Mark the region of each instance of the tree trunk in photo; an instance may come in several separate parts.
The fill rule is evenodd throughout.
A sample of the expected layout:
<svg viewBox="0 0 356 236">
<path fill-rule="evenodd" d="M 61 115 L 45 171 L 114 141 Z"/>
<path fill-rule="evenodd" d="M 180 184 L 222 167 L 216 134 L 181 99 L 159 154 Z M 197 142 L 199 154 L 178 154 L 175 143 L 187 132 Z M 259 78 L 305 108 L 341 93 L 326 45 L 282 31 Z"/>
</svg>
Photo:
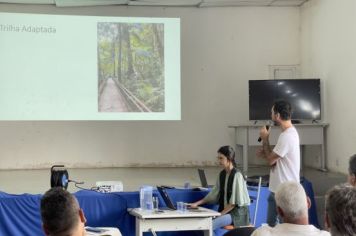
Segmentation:
<svg viewBox="0 0 356 236">
<path fill-rule="evenodd" d="M 118 66 L 117 68 L 118 80 L 121 84 L 122 81 L 122 77 L 121 79 L 122 73 L 122 68 L 121 70 L 122 64 L 122 28 L 121 24 L 118 24 L 118 28 L 119 46 L 118 51 L 119 49 L 118 56 Z"/>
<path fill-rule="evenodd" d="M 162 64 L 164 59 L 164 57 L 163 59 L 164 55 L 163 46 L 161 38 L 161 35 L 159 29 L 158 30 L 159 25 L 157 24 L 153 24 L 153 31 L 155 36 L 155 40 L 157 43 L 157 48 L 160 58 Z"/>
<path fill-rule="evenodd" d="M 98 84 L 99 86 L 99 82 L 102 78 L 102 70 L 101 66 L 100 53 L 100 45 L 98 41 L 97 43 L 97 59 L 98 73 L 97 77 L 98 75 Z"/>
<path fill-rule="evenodd" d="M 124 28 L 126 28 L 125 37 L 126 35 L 127 51 L 127 57 L 128 63 L 127 78 L 130 79 L 131 79 L 134 72 L 133 69 L 133 63 L 132 54 L 130 38 L 130 26 L 128 25 Z"/>
<path fill-rule="evenodd" d="M 116 62 L 115 64 L 116 59 L 115 52 L 115 35 L 113 35 L 112 44 L 112 53 L 111 51 L 112 55 L 113 71 L 113 76 L 111 77 L 115 78 L 116 72 L 116 64 L 115 66 Z"/>
</svg>

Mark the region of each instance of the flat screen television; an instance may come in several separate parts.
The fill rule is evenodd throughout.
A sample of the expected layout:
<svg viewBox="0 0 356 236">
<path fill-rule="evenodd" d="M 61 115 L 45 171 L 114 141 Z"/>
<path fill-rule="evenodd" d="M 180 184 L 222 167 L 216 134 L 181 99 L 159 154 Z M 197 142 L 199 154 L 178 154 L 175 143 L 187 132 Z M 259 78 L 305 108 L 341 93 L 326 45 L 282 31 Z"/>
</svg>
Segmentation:
<svg viewBox="0 0 356 236">
<path fill-rule="evenodd" d="M 292 120 L 321 120 L 321 110 L 320 87 L 320 79 L 288 79 L 284 80 L 249 80 L 249 120 L 271 120 L 271 108 L 274 102 L 278 100 L 286 100 L 292 105 Z"/>
</svg>

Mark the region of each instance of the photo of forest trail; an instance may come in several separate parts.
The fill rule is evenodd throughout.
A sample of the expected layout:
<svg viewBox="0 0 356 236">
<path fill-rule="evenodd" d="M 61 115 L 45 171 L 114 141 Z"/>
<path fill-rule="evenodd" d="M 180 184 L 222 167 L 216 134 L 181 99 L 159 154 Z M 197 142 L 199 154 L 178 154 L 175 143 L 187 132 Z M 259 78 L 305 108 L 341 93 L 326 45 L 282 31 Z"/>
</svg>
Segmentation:
<svg viewBox="0 0 356 236">
<path fill-rule="evenodd" d="M 103 22 L 97 24 L 98 45 L 97 49 L 98 61 L 98 112 L 165 112 L 164 58 L 164 24 L 158 23 L 119 23 Z"/>
</svg>

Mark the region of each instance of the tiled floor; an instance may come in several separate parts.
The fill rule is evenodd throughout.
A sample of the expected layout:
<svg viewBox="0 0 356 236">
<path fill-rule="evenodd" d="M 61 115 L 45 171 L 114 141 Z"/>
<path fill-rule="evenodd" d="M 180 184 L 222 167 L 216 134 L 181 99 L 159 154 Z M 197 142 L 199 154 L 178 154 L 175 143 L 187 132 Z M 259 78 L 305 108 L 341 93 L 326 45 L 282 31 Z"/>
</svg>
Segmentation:
<svg viewBox="0 0 356 236">
<path fill-rule="evenodd" d="M 111 180 L 118 180 L 122 181 L 125 191 L 136 191 L 142 184 L 154 185 L 162 185 L 183 186 L 185 182 L 189 182 L 193 186 L 199 186 L 200 184 L 197 168 L 103 168 L 101 169 L 69 169 L 70 179 L 86 182 L 81 186 L 88 188 L 94 186 L 96 181 Z M 0 173 L 0 191 L 16 194 L 27 193 L 44 193 L 50 186 L 50 170 L 12 170 L 6 171 L 2 170 Z M 346 182 L 346 175 L 329 172 L 321 172 L 317 170 L 305 168 L 303 174 L 313 185 L 318 212 L 319 222 L 323 226 L 324 206 L 324 196 L 327 190 L 334 185 L 339 183 Z M 220 169 L 216 167 L 206 167 L 205 169 L 209 185 L 214 183 Z M 267 167 L 256 167 L 249 169 L 249 175 L 266 175 L 269 171 Z M 68 189 L 72 192 L 77 190 L 72 183 Z"/>
</svg>

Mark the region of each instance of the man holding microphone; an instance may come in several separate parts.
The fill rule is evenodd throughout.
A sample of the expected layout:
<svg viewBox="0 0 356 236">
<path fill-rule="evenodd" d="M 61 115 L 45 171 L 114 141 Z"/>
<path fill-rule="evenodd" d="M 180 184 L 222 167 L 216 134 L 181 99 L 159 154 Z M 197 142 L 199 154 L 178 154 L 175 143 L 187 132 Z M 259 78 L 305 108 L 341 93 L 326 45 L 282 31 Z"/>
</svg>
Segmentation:
<svg viewBox="0 0 356 236">
<path fill-rule="evenodd" d="M 291 121 L 291 105 L 286 101 L 278 101 L 273 104 L 271 111 L 271 118 L 274 123 L 280 127 L 282 131 L 273 150 L 269 143 L 269 131 L 264 125 L 260 130 L 260 137 L 262 141 L 262 147 L 257 152 L 257 156 L 261 157 L 266 160 L 271 167 L 269 181 L 269 189 L 271 193 L 268 199 L 267 224 L 272 227 L 278 223 L 277 210 L 274 194 L 278 186 L 282 183 L 290 181 L 300 182 L 300 155 L 299 136 L 297 131 Z"/>
</svg>

